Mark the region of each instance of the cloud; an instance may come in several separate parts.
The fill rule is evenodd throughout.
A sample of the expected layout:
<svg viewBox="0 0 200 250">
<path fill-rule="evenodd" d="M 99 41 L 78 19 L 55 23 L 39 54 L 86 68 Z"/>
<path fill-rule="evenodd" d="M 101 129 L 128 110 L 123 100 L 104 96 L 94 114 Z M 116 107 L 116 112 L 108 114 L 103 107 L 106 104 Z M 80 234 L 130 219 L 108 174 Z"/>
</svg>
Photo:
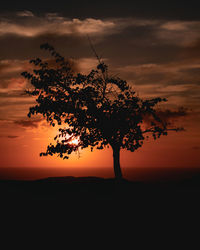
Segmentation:
<svg viewBox="0 0 200 250">
<path fill-rule="evenodd" d="M 192 24 L 197 22 L 188 22 L 182 21 L 184 22 L 178 21 L 169 21 L 171 22 L 167 22 L 162 25 L 161 26 L 162 29 L 172 31 L 184 31 L 188 30 L 188 29 L 191 25 Z"/>
<path fill-rule="evenodd" d="M 117 70 L 119 72 L 127 79 L 133 82 L 135 86 L 148 85 L 154 85 L 158 89 L 160 93 L 176 93 L 180 92 L 187 91 L 196 86 L 198 88 L 200 81 L 200 61 L 198 62 L 189 63 L 186 61 L 180 61 L 178 58 L 177 61 L 163 64 L 149 64 L 129 65 L 122 67 L 118 67 Z"/>
<path fill-rule="evenodd" d="M 1 77 L 5 75 L 10 75 L 10 73 L 17 73 L 21 72 L 24 68 L 28 66 L 28 61 L 26 60 L 0 60 L 0 73 Z"/>
<path fill-rule="evenodd" d="M 19 137 L 19 136 L 12 135 L 8 135 L 7 138 L 11 139 L 15 139 Z"/>
<path fill-rule="evenodd" d="M 22 91 L 26 89 L 27 85 L 28 84 L 26 79 L 24 79 L 21 77 L 16 77 L 18 78 L 13 77 L 11 78 L 5 79 L 1 79 L 0 82 L 0 91 L 1 93 L 1 88 L 5 89 L 5 87 L 8 91 L 10 90 L 14 91 L 15 90 L 20 90 Z"/>
<path fill-rule="evenodd" d="M 22 17 L 34 17 L 34 15 L 31 11 L 25 10 L 23 11 L 21 11 L 17 12 L 17 16 Z"/>
<path fill-rule="evenodd" d="M 170 109 L 157 109 L 157 116 L 165 123 L 169 125 L 171 125 L 176 121 L 177 124 L 177 120 L 181 120 L 186 117 L 190 114 L 187 109 L 183 108 L 184 107 L 180 107 L 176 110 Z M 151 123 L 155 121 L 151 115 L 147 115 L 144 117 L 144 121 L 147 126 L 151 126 Z"/>
<path fill-rule="evenodd" d="M 27 106 L 29 106 L 35 104 L 35 102 L 33 98 L 23 97 L 25 98 L 21 97 L 21 99 L 18 95 L 18 97 L 5 97 L 1 98 L 0 103 L 0 115 L 2 115 L 1 112 L 3 112 L 3 108 L 6 112 L 7 110 L 5 109 L 9 109 L 11 113 L 12 112 L 14 113 L 16 111 L 20 112 L 19 110 L 21 109 L 21 111 L 23 110 L 27 110 Z M 16 114 L 15 115 L 16 117 Z"/>
<path fill-rule="evenodd" d="M 139 35 L 148 35 L 148 31 L 151 32 L 155 39 L 160 40 L 164 43 L 169 44 L 173 44 L 179 46 L 185 46 L 197 40 L 200 36 L 198 31 L 200 27 L 200 21 L 167 21 L 160 19 L 149 19 L 128 17 L 126 18 L 112 18 L 112 17 L 103 19 L 93 18 L 87 18 L 83 19 L 75 18 L 68 18 L 58 14 L 59 13 L 49 13 L 38 16 L 29 11 L 25 11 L 21 12 L 17 12 L 16 17 L 11 16 L 6 18 L 0 15 L 0 36 L 3 37 L 12 34 L 16 36 L 26 37 L 28 38 L 40 36 L 46 34 L 52 34 L 60 36 L 71 35 L 85 35 L 87 34 L 93 36 L 111 35 L 121 33 L 128 29 L 134 31 L 136 41 L 138 37 L 139 31 L 144 31 Z M 149 40 L 143 40 L 147 42 Z"/>
<path fill-rule="evenodd" d="M 8 90 L 7 88 L 3 89 L 5 88 L 0 88 L 0 98 L 21 98 L 19 97 L 26 98 L 30 98 L 24 91 L 23 89 Z"/>
<path fill-rule="evenodd" d="M 94 58 L 81 58 L 78 60 L 76 62 L 81 73 L 86 74 L 88 74 L 92 69 L 96 69 L 96 68 L 99 63 L 97 59 L 98 58 L 92 57 Z M 102 58 L 102 59 L 106 64 L 107 60 L 106 58 Z"/>
<path fill-rule="evenodd" d="M 0 60 L 0 93 L 6 92 L 5 91 L 5 90 L 10 91 L 21 90 L 21 91 L 25 89 L 26 88 L 28 83 L 26 79 L 25 79 L 20 76 L 21 72 L 28 70 L 31 68 L 29 65 L 27 60 Z"/>
<path fill-rule="evenodd" d="M 159 29 L 158 27 L 157 34 L 158 38 L 162 40 L 164 43 L 173 44 L 184 47 L 189 45 L 194 42 L 200 38 L 200 35 L 198 31 L 200 28 L 200 22 L 198 21 L 170 21 L 162 23 L 161 23 Z"/>
<path fill-rule="evenodd" d="M 19 138 L 21 136 L 15 135 L 1 135 L 0 138 L 4 138 L 15 139 Z"/>
<path fill-rule="evenodd" d="M 200 63 L 199 62 L 200 54 L 200 38 L 197 39 L 197 40 L 190 44 L 180 51 L 179 58 L 177 58 L 183 61 L 185 61 L 189 64 L 196 62 Z"/>
<path fill-rule="evenodd" d="M 42 34 L 49 33 L 61 35 L 78 34 L 102 34 L 111 31 L 115 25 L 114 21 L 108 20 L 103 20 L 99 19 L 87 18 L 83 20 L 77 19 L 79 18 L 69 19 L 61 16 L 49 14 L 44 16 L 37 16 L 29 15 L 25 12 L 16 19 L 11 20 L 1 20 L 0 25 L 0 36 L 4 36 L 8 34 L 14 34 L 20 36 L 29 37 L 33 37 L 38 36 Z M 26 22 L 24 22 L 24 17 L 26 17 Z"/>
<path fill-rule="evenodd" d="M 14 121 L 14 125 L 15 124 L 22 127 L 29 128 L 36 128 L 40 125 L 38 124 L 43 120 L 41 119 L 31 120 L 27 120 L 21 119 L 23 120 L 18 120 Z"/>
<path fill-rule="evenodd" d="M 160 118 L 166 121 L 173 120 L 171 119 L 176 119 L 187 116 L 189 114 L 187 110 L 185 108 L 181 107 L 177 110 L 168 110 L 170 109 L 164 110 L 158 110 L 158 114 Z"/>
<path fill-rule="evenodd" d="M 92 54 L 86 34 L 91 37 L 100 54 L 107 58 L 112 58 L 114 62 L 118 62 L 122 65 L 126 65 L 130 62 L 135 64 L 148 64 L 163 63 L 176 60 L 179 53 L 182 48 L 195 43 L 200 37 L 198 30 L 200 29 L 200 21 L 194 21 L 187 22 L 183 21 L 169 21 L 161 19 L 127 18 L 113 18 L 99 19 L 95 18 L 75 19 L 71 19 L 55 13 L 23 17 L 17 16 L 9 16 L 5 19 L 0 16 L 0 53 L 2 57 L 10 58 L 26 58 L 42 54 L 39 50 L 39 45 L 47 41 L 53 45 L 66 55 L 77 57 L 87 57 Z M 5 51 L 5 47 L 10 48 Z"/>
</svg>

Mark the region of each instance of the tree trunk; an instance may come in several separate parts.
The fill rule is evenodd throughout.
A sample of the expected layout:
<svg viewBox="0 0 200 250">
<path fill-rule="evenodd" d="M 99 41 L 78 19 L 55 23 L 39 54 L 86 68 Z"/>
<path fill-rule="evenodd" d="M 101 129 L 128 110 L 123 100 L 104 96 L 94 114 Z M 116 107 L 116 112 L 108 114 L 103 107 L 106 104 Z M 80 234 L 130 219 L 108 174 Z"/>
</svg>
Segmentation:
<svg viewBox="0 0 200 250">
<path fill-rule="evenodd" d="M 117 180 L 121 180 L 122 178 L 122 174 L 120 166 L 120 147 L 116 146 L 114 146 L 113 148 L 112 146 L 113 152 L 113 157 L 114 171 L 115 177 Z"/>
</svg>

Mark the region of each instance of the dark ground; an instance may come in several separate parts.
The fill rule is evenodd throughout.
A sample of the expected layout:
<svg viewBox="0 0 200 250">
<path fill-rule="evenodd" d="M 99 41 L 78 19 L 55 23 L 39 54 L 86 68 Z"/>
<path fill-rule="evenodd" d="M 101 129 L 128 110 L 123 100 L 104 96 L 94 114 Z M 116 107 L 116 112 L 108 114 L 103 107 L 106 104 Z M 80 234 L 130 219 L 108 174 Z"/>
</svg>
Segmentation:
<svg viewBox="0 0 200 250">
<path fill-rule="evenodd" d="M 31 181 L 9 180 L 0 180 L 0 195 L 1 203 L 5 205 L 12 204 L 22 204 L 27 203 L 42 204 L 47 203 L 67 205 L 69 207 L 77 205 L 88 206 L 91 204 L 102 205 L 114 205 L 116 204 L 126 206 L 143 206 L 141 205 L 155 206 L 159 204 L 165 204 L 170 207 L 171 204 L 177 205 L 183 203 L 197 205 L 200 201 L 200 175 L 196 175 L 182 180 L 169 180 L 145 182 L 136 182 L 125 180 L 119 182 L 113 179 L 108 179 L 93 177 L 52 177 L 44 179 Z"/>
<path fill-rule="evenodd" d="M 177 238 L 177 233 L 181 234 L 181 242 L 184 238 L 183 233 L 187 235 L 191 231 L 193 236 L 198 232 L 200 217 L 200 175 L 196 175 L 187 179 L 144 182 L 136 182 L 124 180 L 119 182 L 113 179 L 106 179 L 94 177 L 55 177 L 32 181 L 0 180 L 0 215 L 1 227 L 6 235 L 10 235 L 11 231 L 15 235 L 17 232 L 23 240 L 24 235 L 31 235 L 33 243 L 38 237 L 39 233 L 43 239 L 43 234 L 52 235 L 48 237 L 48 243 L 54 235 L 62 233 L 66 243 L 69 239 L 67 232 L 76 236 L 85 234 L 91 241 L 91 235 L 96 235 L 98 244 L 108 238 L 113 232 L 117 231 L 114 241 L 116 245 L 123 232 L 126 242 L 128 238 L 133 243 L 136 239 L 136 234 L 143 238 L 140 244 L 148 243 L 146 236 L 157 242 L 157 238 L 164 236 L 165 240 L 163 244 L 169 243 L 169 238 Z M 23 230 L 23 235 L 21 232 L 21 227 Z"/>
</svg>

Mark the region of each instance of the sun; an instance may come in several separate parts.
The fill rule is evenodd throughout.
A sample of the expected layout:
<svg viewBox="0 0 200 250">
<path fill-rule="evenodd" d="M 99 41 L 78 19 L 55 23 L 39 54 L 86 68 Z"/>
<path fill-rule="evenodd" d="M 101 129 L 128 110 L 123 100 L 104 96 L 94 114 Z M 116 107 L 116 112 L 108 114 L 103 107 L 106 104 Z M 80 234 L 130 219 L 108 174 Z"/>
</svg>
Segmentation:
<svg viewBox="0 0 200 250">
<path fill-rule="evenodd" d="M 75 145 L 75 146 L 79 144 L 80 142 L 79 138 L 71 138 L 73 139 L 69 141 L 69 144 L 74 145 Z"/>
<path fill-rule="evenodd" d="M 80 141 L 79 137 L 76 137 L 72 135 L 70 136 L 60 136 L 58 141 L 64 143 L 64 144 L 68 144 L 72 145 L 77 146 L 79 145 Z"/>
</svg>

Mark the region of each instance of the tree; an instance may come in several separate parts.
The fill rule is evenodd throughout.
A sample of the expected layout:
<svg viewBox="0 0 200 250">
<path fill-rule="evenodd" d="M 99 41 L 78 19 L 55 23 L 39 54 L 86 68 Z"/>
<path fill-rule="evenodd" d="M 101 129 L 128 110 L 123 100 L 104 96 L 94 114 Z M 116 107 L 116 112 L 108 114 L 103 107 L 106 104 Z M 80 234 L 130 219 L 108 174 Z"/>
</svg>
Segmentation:
<svg viewBox="0 0 200 250">
<path fill-rule="evenodd" d="M 30 90 L 26 90 L 26 93 L 36 97 L 37 105 L 31 107 L 28 116 L 30 117 L 35 114 L 42 114 L 51 126 L 66 124 L 67 126 L 59 129 L 59 133 L 54 139 L 57 143 L 48 145 L 46 152 L 39 154 L 43 156 L 58 154 L 61 158 L 66 159 L 73 152 L 84 148 L 91 147 L 92 152 L 94 148 L 101 149 L 111 146 L 113 153 L 114 171 L 116 179 L 122 179 L 122 174 L 120 164 L 120 149 L 126 149 L 133 152 L 142 146 L 148 134 L 152 135 L 154 139 L 158 138 L 162 135 L 167 135 L 167 130 L 172 130 L 179 131 L 179 128 L 169 128 L 169 123 L 159 117 L 159 113 L 155 108 L 158 103 L 167 101 L 161 97 L 144 100 L 137 96 L 130 85 L 125 81 L 115 76 L 109 76 L 108 71 L 108 67 L 97 55 L 98 63 L 96 70 L 92 69 L 88 75 L 73 72 L 71 63 L 55 51 L 53 47 L 48 44 L 43 44 L 40 48 L 49 51 L 55 60 L 55 66 L 50 66 L 48 62 L 39 58 L 30 61 L 35 67 L 32 73 L 23 71 L 22 75 L 31 82 L 33 88 Z M 78 144 L 73 144 L 72 142 L 74 138 L 78 138 Z"/>
</svg>

